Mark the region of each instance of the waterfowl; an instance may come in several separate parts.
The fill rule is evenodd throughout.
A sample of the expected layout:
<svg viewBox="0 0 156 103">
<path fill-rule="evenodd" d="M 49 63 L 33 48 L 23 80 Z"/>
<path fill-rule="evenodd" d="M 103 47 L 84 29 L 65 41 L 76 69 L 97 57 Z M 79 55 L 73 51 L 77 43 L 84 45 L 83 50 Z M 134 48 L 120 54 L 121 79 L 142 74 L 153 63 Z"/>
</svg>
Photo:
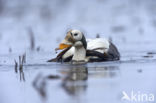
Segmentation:
<svg viewBox="0 0 156 103">
<path fill-rule="evenodd" d="M 72 30 L 68 31 L 66 36 L 64 40 L 60 43 L 59 48 L 57 48 L 57 50 L 61 50 L 63 51 L 59 53 L 56 58 L 48 60 L 48 62 L 82 62 L 95 62 L 110 61 L 119 60 L 120 58 L 120 52 L 119 54 L 118 50 L 114 44 L 110 41 L 104 38 L 88 39 L 86 40 L 85 36 L 84 36 L 83 32 L 82 32 L 78 30 Z"/>
</svg>

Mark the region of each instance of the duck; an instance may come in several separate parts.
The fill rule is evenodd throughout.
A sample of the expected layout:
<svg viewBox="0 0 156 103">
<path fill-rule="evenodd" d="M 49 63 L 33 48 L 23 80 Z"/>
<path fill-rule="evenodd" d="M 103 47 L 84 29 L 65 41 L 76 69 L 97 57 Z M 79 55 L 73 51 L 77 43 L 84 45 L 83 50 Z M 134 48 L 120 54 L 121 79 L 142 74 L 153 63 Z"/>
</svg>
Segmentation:
<svg viewBox="0 0 156 103">
<path fill-rule="evenodd" d="M 83 62 L 100 62 L 111 61 L 115 61 L 120 60 L 120 54 L 117 48 L 112 42 L 105 38 L 104 38 L 86 39 L 84 33 L 79 30 L 73 29 L 68 31 L 63 41 L 60 43 L 58 48 L 55 49 L 58 50 L 63 50 L 55 57 L 57 58 L 53 58 L 49 60 L 47 61 L 49 62 Z"/>
</svg>

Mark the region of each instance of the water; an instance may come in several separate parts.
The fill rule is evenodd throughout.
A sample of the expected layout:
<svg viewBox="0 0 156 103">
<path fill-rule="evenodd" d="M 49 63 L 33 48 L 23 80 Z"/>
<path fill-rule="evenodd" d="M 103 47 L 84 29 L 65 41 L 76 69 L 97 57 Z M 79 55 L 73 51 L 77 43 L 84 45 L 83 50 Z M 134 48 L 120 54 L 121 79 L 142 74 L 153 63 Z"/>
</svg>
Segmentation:
<svg viewBox="0 0 156 103">
<path fill-rule="evenodd" d="M 85 65 L 79 65 L 77 66 L 68 64 L 52 63 L 45 63 L 46 59 L 38 58 L 40 62 L 31 62 L 35 59 L 28 60 L 24 65 L 22 73 L 18 70 L 17 74 L 15 71 L 14 65 L 0 65 L 0 81 L 1 89 L 0 87 L 1 95 L 1 103 L 10 103 L 13 101 L 17 103 L 23 102 L 28 103 L 35 103 L 33 102 L 42 103 L 48 103 L 52 102 L 65 103 L 73 102 L 84 103 L 93 103 L 97 102 L 100 103 L 104 101 L 115 103 L 120 103 L 125 101 L 121 101 L 122 96 L 122 91 L 129 93 L 133 90 L 133 91 L 137 92 L 139 91 L 143 93 L 155 93 L 155 78 L 156 80 L 155 71 L 156 73 L 155 64 L 156 58 L 155 54 L 154 57 L 150 58 L 141 57 L 137 60 L 124 60 L 112 62 L 96 63 L 89 63 Z M 44 58 L 44 56 L 41 57 Z M 31 57 L 26 57 L 29 58 Z"/>
<path fill-rule="evenodd" d="M 111 103 L 132 103 L 132 102 L 120 100 L 123 96 L 122 92 L 125 91 L 129 96 L 132 90 L 139 95 L 143 93 L 156 95 L 155 78 L 156 80 L 156 50 L 155 46 L 156 42 L 155 29 L 155 8 L 156 3 L 152 0 L 133 1 L 129 0 L 107 0 L 85 1 L 82 5 L 82 0 L 78 1 L 70 1 L 66 2 L 62 0 L 54 0 L 45 2 L 41 0 L 37 0 L 34 2 L 30 0 L 26 0 L 21 2 L 17 0 L 11 2 L 7 1 L 0 1 L 4 3 L 3 10 L 0 9 L 0 64 L 0 103 L 50 103 L 54 102 L 59 103 L 104 103 L 102 102 Z M 84 30 L 86 38 L 94 38 L 98 33 L 102 37 L 110 38 L 120 51 L 121 57 L 120 61 L 93 63 L 88 63 L 84 65 L 76 65 L 56 63 L 51 63 L 45 62 L 49 59 L 56 56 L 55 49 L 63 38 L 64 38 L 66 29 L 76 27 Z M 23 68 L 19 68 L 15 69 L 15 59 L 19 64 L 19 56 L 21 56 L 26 53 L 26 63 L 23 64 Z M 149 101 L 143 101 L 140 103 L 149 103 Z"/>
</svg>

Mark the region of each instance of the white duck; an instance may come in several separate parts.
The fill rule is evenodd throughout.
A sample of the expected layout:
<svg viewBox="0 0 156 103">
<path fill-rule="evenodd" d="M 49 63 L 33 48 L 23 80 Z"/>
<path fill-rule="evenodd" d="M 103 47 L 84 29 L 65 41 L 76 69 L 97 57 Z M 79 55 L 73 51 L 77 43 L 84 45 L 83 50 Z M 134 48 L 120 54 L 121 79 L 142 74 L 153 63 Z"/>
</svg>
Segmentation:
<svg viewBox="0 0 156 103">
<path fill-rule="evenodd" d="M 72 30 L 68 31 L 66 36 L 64 40 L 60 44 L 58 49 L 60 50 L 65 49 L 60 53 L 58 54 L 56 58 L 47 61 L 50 62 L 68 62 L 72 61 L 77 62 L 93 62 L 110 61 L 118 60 L 120 59 L 120 55 L 117 49 L 114 44 L 107 40 L 108 39 L 102 38 L 90 39 L 86 40 L 84 35 L 81 31 L 77 30 Z"/>
</svg>

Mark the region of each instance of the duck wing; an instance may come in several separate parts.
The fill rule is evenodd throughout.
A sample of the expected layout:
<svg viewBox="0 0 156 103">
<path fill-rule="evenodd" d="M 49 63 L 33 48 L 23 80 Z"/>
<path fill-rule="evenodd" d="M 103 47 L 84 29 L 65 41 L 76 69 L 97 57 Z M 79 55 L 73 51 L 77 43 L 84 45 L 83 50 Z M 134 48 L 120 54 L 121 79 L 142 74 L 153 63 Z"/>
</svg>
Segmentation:
<svg viewBox="0 0 156 103">
<path fill-rule="evenodd" d="M 69 62 L 71 58 L 72 60 L 72 56 L 66 57 L 68 58 L 63 59 L 63 55 L 69 50 L 72 48 L 70 47 L 66 49 L 65 49 L 61 52 L 58 54 L 56 58 L 53 58 L 47 61 L 48 62 L 64 62 L 69 60 Z"/>
<path fill-rule="evenodd" d="M 102 49 L 103 48 L 99 48 L 92 50 L 87 50 L 86 55 L 89 59 L 88 58 L 88 62 L 95 62 L 110 61 L 119 60 L 120 59 L 120 55 L 117 49 L 113 43 L 111 43 L 108 50 L 109 51 L 102 53 L 98 51 Z"/>
<path fill-rule="evenodd" d="M 119 60 L 120 58 L 120 52 L 119 54 L 118 50 L 114 44 L 108 40 L 104 38 L 95 38 L 97 39 L 92 39 L 88 40 L 88 44 L 86 56 L 88 57 L 89 62 L 93 62 L 108 61 Z"/>
</svg>

